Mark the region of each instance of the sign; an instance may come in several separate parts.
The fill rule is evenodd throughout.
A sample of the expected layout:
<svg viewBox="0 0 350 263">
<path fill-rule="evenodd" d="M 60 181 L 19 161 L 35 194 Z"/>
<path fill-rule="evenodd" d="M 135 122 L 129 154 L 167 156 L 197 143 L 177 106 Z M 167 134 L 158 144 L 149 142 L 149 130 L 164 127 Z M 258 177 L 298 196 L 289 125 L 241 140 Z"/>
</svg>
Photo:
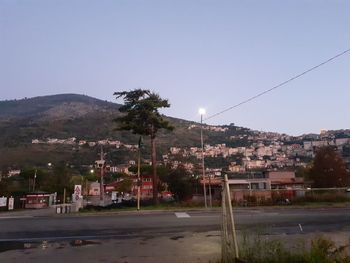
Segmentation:
<svg viewBox="0 0 350 263">
<path fill-rule="evenodd" d="M 80 185 L 75 185 L 74 188 L 73 200 L 74 202 L 79 200 L 81 198 L 82 194 L 82 186 Z"/>
<path fill-rule="evenodd" d="M 0 197 L 0 207 L 6 207 L 7 205 L 7 197 Z"/>
<path fill-rule="evenodd" d="M 117 192 L 116 191 L 112 191 L 112 199 L 111 197 L 112 201 L 116 201 L 117 199 Z"/>
<path fill-rule="evenodd" d="M 8 206 L 8 210 L 13 210 L 14 208 L 14 198 L 12 197 L 9 198 Z"/>
<path fill-rule="evenodd" d="M 76 195 L 80 196 L 82 192 L 82 186 L 80 185 L 75 185 L 74 188 L 74 195 Z"/>
</svg>

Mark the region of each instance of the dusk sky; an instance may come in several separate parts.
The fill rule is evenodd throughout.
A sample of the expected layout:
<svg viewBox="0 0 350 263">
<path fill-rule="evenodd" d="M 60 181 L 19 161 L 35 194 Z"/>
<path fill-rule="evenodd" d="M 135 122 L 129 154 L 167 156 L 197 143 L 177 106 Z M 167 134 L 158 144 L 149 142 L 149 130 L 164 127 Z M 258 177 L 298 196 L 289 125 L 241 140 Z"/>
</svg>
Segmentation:
<svg viewBox="0 0 350 263">
<path fill-rule="evenodd" d="M 0 0 L 0 100 L 13 99 L 65 93 L 76 93 L 116 102 L 112 94 L 116 91 L 144 88 L 152 90 L 169 99 L 172 108 L 162 111 L 167 115 L 199 122 L 198 107 L 206 108 L 208 115 L 212 115 L 276 85 L 316 65 L 341 52 L 350 48 L 350 0 L 223 1 L 217 0 L 208 1 L 176 0 L 113 1 L 29 0 Z M 240 107 L 208 120 L 208 124 L 234 124 L 257 130 L 282 132 L 294 135 L 313 132 L 318 134 L 321 129 L 341 129 L 350 128 L 350 52 L 322 67 L 278 89 Z"/>
</svg>

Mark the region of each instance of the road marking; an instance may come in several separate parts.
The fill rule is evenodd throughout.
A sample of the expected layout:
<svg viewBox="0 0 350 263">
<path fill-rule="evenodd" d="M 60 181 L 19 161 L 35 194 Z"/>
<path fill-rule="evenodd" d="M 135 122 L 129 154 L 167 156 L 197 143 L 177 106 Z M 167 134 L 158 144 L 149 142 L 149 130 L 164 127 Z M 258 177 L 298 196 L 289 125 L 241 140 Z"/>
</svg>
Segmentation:
<svg viewBox="0 0 350 263">
<path fill-rule="evenodd" d="M 303 232 L 303 229 L 300 223 L 299 225 L 300 231 Z"/>
<path fill-rule="evenodd" d="M 4 217 L 0 217 L 0 219 L 13 219 L 28 218 L 33 218 L 33 216 L 2 216 Z"/>
<path fill-rule="evenodd" d="M 193 215 L 189 217 L 200 218 L 217 218 L 221 216 L 219 215 Z"/>
<path fill-rule="evenodd" d="M 190 218 L 190 214 L 189 216 L 186 212 L 175 212 L 175 216 L 178 218 Z"/>
</svg>

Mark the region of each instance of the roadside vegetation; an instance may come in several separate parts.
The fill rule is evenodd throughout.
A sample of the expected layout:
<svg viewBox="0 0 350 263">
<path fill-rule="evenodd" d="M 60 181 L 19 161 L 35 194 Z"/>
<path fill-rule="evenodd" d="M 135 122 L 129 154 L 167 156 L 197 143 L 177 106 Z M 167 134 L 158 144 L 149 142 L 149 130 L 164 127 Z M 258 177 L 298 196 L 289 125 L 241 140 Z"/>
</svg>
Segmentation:
<svg viewBox="0 0 350 263">
<path fill-rule="evenodd" d="M 338 245 L 333 241 L 327 238 L 321 237 L 314 238 L 309 243 L 300 241 L 293 247 L 287 247 L 288 243 L 282 242 L 278 240 L 271 240 L 261 235 L 244 235 L 241 243 L 240 256 L 240 260 L 236 260 L 236 262 L 263 263 L 346 263 L 350 262 L 350 239 L 346 244 Z"/>
</svg>

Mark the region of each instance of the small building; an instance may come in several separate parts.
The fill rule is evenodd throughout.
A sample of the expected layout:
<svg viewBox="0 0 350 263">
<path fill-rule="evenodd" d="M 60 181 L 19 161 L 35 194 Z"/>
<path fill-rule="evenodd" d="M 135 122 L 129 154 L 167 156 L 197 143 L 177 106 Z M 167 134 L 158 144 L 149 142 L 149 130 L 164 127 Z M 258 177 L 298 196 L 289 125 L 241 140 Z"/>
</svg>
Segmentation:
<svg viewBox="0 0 350 263">
<path fill-rule="evenodd" d="M 47 208 L 53 204 L 54 200 L 53 196 L 55 195 L 45 192 L 38 191 L 40 192 L 27 193 L 25 196 L 25 208 L 28 209 L 38 209 Z"/>
<path fill-rule="evenodd" d="M 297 178 L 294 171 L 267 171 L 269 172 L 265 172 L 265 177 L 269 180 L 271 187 L 271 189 L 300 189 L 304 188 L 304 179 L 302 178 Z"/>
<path fill-rule="evenodd" d="M 150 175 L 141 175 L 141 185 L 140 190 L 141 198 L 147 199 L 148 198 L 152 198 L 153 194 L 153 183 L 152 176 Z M 138 180 L 136 176 L 134 177 L 133 177 L 132 194 L 137 197 Z"/>
<path fill-rule="evenodd" d="M 236 202 L 241 202 L 249 199 L 264 200 L 273 199 L 277 196 L 283 196 L 289 199 L 291 199 L 297 195 L 302 195 L 304 189 L 306 188 L 305 183 L 303 178 L 299 178 L 295 177 L 295 172 L 291 171 L 267 171 L 260 174 L 242 174 L 238 177 L 229 179 L 228 182 L 230 186 L 231 198 Z"/>
</svg>

